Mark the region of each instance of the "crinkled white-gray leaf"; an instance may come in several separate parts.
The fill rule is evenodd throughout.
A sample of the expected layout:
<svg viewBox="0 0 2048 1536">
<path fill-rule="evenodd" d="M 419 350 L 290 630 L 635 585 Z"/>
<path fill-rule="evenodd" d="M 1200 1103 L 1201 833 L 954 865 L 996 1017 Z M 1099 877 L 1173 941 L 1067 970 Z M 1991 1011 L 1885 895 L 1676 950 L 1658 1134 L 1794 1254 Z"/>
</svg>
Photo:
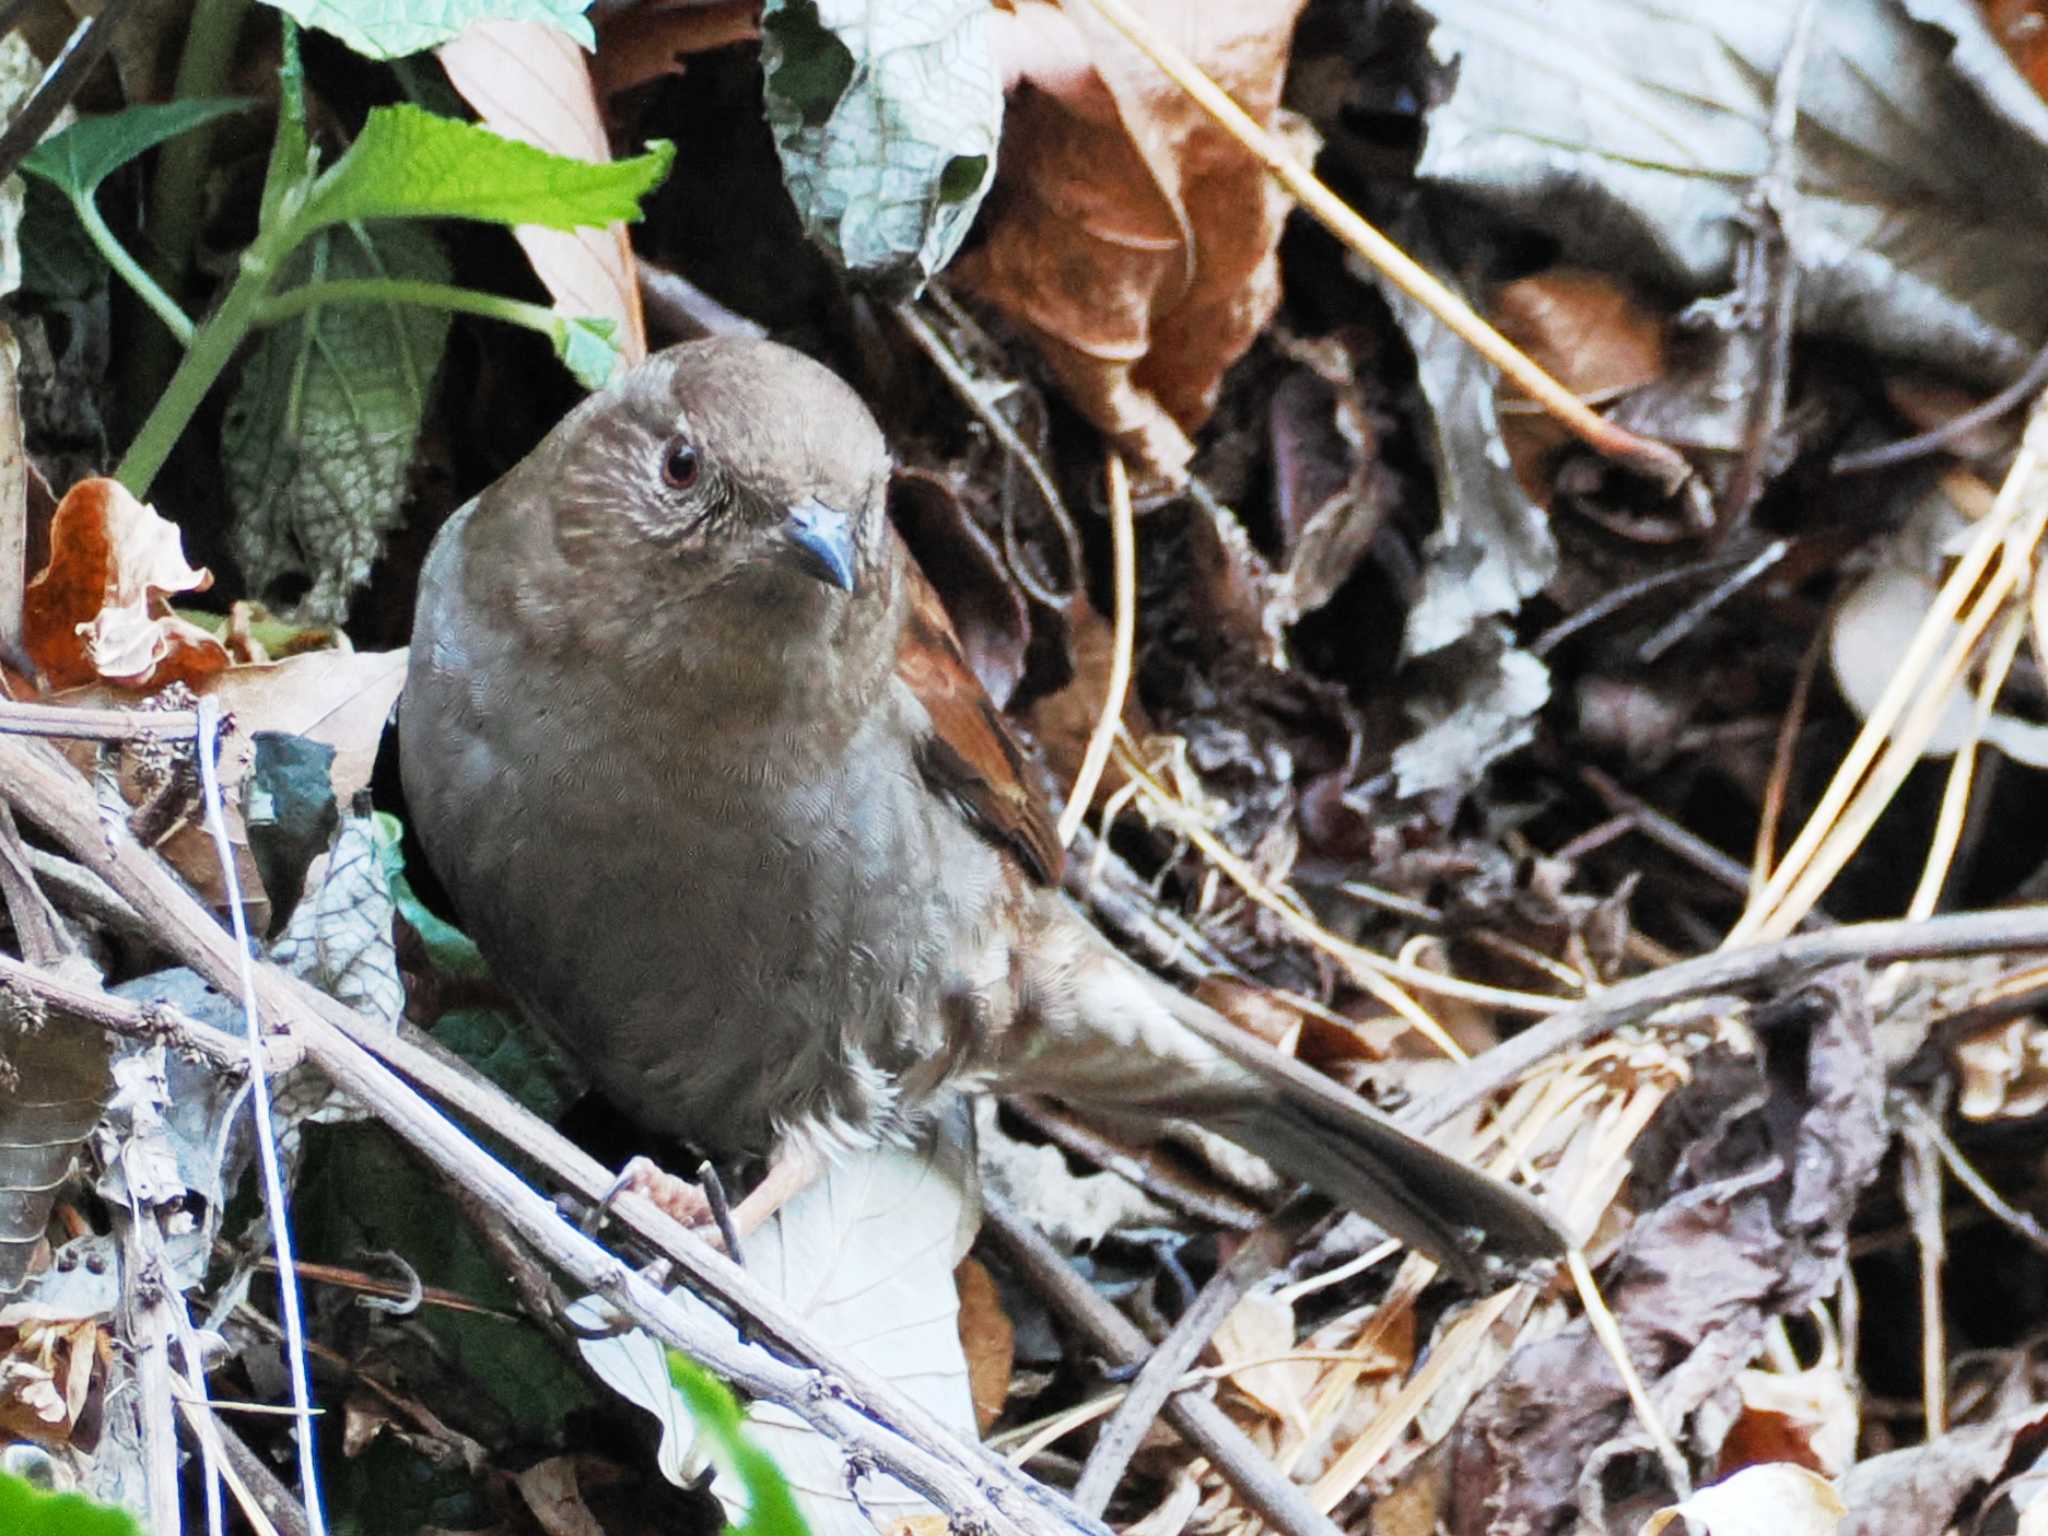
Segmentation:
<svg viewBox="0 0 2048 1536">
<path fill-rule="evenodd" d="M 1534 733 L 1534 717 L 1549 697 L 1549 675 L 1541 660 L 1511 645 L 1504 626 L 1489 622 L 1460 644 L 1431 658 L 1431 685 L 1409 701 L 1409 713 L 1425 722 L 1422 731 L 1394 751 L 1392 763 L 1398 790 L 1403 797 L 1448 790 L 1468 791 L 1492 762 L 1526 743 Z"/>
<path fill-rule="evenodd" d="M 1380 285 L 1416 357 L 1419 385 L 1428 405 L 1426 442 L 1436 481 L 1440 520 L 1425 544 L 1422 589 L 1408 616 L 1403 645 L 1408 658 L 1423 657 L 1457 644 L 1494 615 L 1515 615 L 1524 600 L 1541 590 L 1556 570 L 1557 552 L 1546 514 L 1530 501 L 1512 470 L 1499 430 L 1496 371 L 1421 304 L 1387 282 Z M 1410 218 L 1394 232 L 1417 256 L 1440 272 L 1445 270 L 1424 221 Z"/>
<path fill-rule="evenodd" d="M 766 0 L 761 21 L 766 114 L 777 144 L 786 183 L 808 234 L 857 278 L 899 298 L 915 294 L 951 258 L 993 179 L 1002 108 L 1001 84 L 990 48 L 989 8 L 984 0 L 906 0 L 885 6 L 869 0 Z"/>
<path fill-rule="evenodd" d="M 1968 0 L 1832 0 L 1820 6 L 1798 100 L 1797 195 L 1787 230 L 1800 271 L 1800 326 L 1980 381 L 2003 380 L 2040 342 L 2048 290 L 2048 249 L 2037 236 L 2048 217 L 2048 109 L 2012 66 Z M 1456 68 L 1454 90 L 1431 114 L 1419 176 L 1556 236 L 1567 255 L 1698 296 L 1729 288 L 1743 199 L 1768 163 L 1773 84 L 1798 7 L 1779 0 L 1726 0 L 1686 8 L 1645 0 L 1423 0 L 1438 22 L 1431 46 Z"/>
<path fill-rule="evenodd" d="M 590 0 L 424 0 L 268 0 L 302 24 L 331 33 L 358 54 L 374 59 L 396 59 L 434 47 L 456 36 L 475 21 L 539 21 L 563 31 L 587 50 L 595 47 L 595 34 L 584 13 Z"/>
</svg>

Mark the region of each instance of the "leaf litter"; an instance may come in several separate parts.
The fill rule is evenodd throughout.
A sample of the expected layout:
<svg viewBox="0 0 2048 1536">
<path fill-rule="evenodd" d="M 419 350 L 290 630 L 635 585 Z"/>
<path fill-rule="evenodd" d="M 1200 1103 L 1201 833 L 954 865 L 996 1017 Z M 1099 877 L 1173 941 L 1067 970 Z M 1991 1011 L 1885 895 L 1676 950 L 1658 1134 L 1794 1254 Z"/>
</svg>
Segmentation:
<svg viewBox="0 0 2048 1536">
<path fill-rule="evenodd" d="M 496 9 L 442 63 L 492 121 L 559 78 L 560 119 L 525 136 L 601 166 L 561 239 L 510 244 L 565 173 L 513 150 L 465 163 L 432 112 L 345 104 L 446 95 L 434 67 L 316 54 L 309 80 L 358 166 L 314 193 L 331 253 L 435 240 L 446 265 L 348 269 L 547 294 L 565 359 L 591 315 L 636 354 L 635 239 L 719 303 L 823 259 L 767 319 L 856 380 L 900 450 L 895 515 L 951 607 L 973 666 L 1064 792 L 1117 664 L 1100 463 L 1113 444 L 1143 473 L 1132 690 L 1073 881 L 1106 929 L 1252 1030 L 1390 1108 L 1432 1102 L 1534 1019 L 1724 943 L 1842 921 L 2039 901 L 2040 450 L 2013 416 L 1966 425 L 1934 460 L 1856 476 L 1838 464 L 1977 404 L 2039 347 L 2032 205 L 2044 139 L 2037 7 L 1889 0 L 1820 7 L 1789 142 L 1771 120 L 1794 8 L 1735 5 L 1688 17 L 1644 4 L 1138 7 L 1149 24 L 1584 400 L 1691 453 L 1698 484 L 1674 499 L 1601 462 L 1425 308 L 1318 229 L 1100 7 L 1022 1 L 857 17 L 835 6 L 606 10 L 577 38 L 536 9 Z M 1535 1280 L 1474 1301 L 1352 1220 L 1321 1223 L 1227 1309 L 1185 1384 L 1338 1525 L 1470 1532 L 2030 1529 L 2040 1437 L 2040 1169 L 2025 1140 L 2048 1102 L 2038 979 L 2019 952 L 1959 967 L 1773 976 L 1551 1058 L 1437 1132 L 1445 1146 L 1536 1184 L 1582 1238 L 1656 1433 L 1577 1298 Z M 267 328 L 146 504 L 67 469 L 95 438 L 27 369 L 27 452 L 66 493 L 53 516 L 20 508 L 26 673 L 7 673 L 10 707 L 93 714 L 221 704 L 240 879 L 272 957 L 387 1030 L 407 1012 L 534 1104 L 560 1102 L 415 861 L 401 866 L 394 776 L 377 762 L 402 671 L 404 623 L 426 518 L 470 495 L 529 447 L 547 412 L 478 410 L 532 368 L 511 328 L 415 307 L 312 306 Z M 381 1232 L 432 1321 L 329 1305 L 315 1328 L 351 1387 L 334 1486 L 365 1529 L 707 1529 L 742 1505 L 729 1472 L 691 1494 L 690 1434 L 664 1358 L 570 1335 L 548 1271 L 293 1067 L 307 1248 L 335 1299 L 393 1289 L 364 1240 Z M 899 1154 L 843 1165 L 742 1242 L 750 1281 L 799 1301 L 821 1334 L 1058 1486 L 1071 1483 L 1126 1383 L 1081 1343 L 1077 1316 L 974 1232 L 973 1182 Z M 1041 1106 L 979 1108 L 981 1176 L 1145 1339 L 1164 1338 L 1278 1198 L 1267 1174 L 1199 1134 L 1136 1149 Z M 110 1117 L 68 1131 L 48 1183 L 77 1155 L 158 1172 L 181 1212 L 175 1276 L 236 1392 L 276 1396 L 277 1362 L 247 1254 L 206 1265 L 247 1154 L 229 1130 L 240 1092 L 205 1056 L 100 1067 L 97 1026 L 44 1022 L 8 991 L 7 1069 Z M 106 1185 L 75 1181 L 22 1226 L 23 1273 L 0 1321 L 0 1421 L 103 1496 L 138 1498 L 141 1448 L 96 1417 L 129 1392 Z M 1308 1527 L 1253 1510 L 1242 1460 L 1159 1423 L 1133 1447 L 1108 1519 L 1145 1536 Z M 783 1407 L 746 1415 L 814 1530 L 933 1529 L 941 1516 Z M 141 735 L 73 758 L 203 897 L 225 897 L 175 746 Z M 203 1017 L 139 926 L 32 835 L 22 860 L 108 984 Z M 1757 416 L 1772 290 L 1750 256 L 1781 236 L 1797 277 L 1783 412 Z M 8 321 L 40 344 L 152 319 L 90 316 L 71 278 L 11 299 Z M 152 202 L 139 117 L 85 192 L 125 236 Z M 258 748 L 272 731 L 308 741 L 310 820 L 294 832 Z M 721 196 L 631 209 L 673 137 Z M 339 8 L 332 30 L 372 58 L 452 37 Z M 610 1161 L 649 1148 L 598 1107 L 565 1123 Z M 931 279 L 936 353 L 884 307 Z M 1783 157 L 1795 172 L 1777 236 L 1748 199 Z M 142 1127 L 134 1081 L 169 1083 L 169 1118 Z M 247 606 L 299 586 L 306 631 Z M 1762 494 L 1731 516 L 1715 503 L 1753 460 Z M 0 1183 L 23 1179 L 23 1137 L 0 1129 Z M 1827 779 L 1858 729 L 1873 743 L 1830 796 Z M 254 194 L 225 167 L 209 193 L 231 208 Z M 646 346 L 674 340 L 674 311 L 648 308 Z M 18 949 L 40 919 L 7 887 Z"/>
</svg>

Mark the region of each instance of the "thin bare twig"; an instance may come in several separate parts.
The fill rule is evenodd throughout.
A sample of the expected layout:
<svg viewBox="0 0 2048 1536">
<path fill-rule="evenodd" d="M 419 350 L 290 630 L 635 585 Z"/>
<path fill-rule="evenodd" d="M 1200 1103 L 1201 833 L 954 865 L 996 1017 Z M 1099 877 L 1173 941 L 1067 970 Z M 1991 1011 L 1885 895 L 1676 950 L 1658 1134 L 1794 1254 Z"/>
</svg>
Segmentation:
<svg viewBox="0 0 2048 1536">
<path fill-rule="evenodd" d="M 1943 1185 L 1940 1159 L 1926 1131 L 1933 1116 L 1907 1117 L 1900 1128 L 1904 1153 L 1900 1173 L 1902 1199 L 1909 1212 L 1911 1228 L 1919 1258 L 1921 1313 L 1922 1399 L 1928 1439 L 1944 1434 L 1947 1423 L 1946 1353 L 1942 1274 L 1946 1256 L 1946 1239 L 1943 1227 Z"/>
<path fill-rule="evenodd" d="M 1163 1412 L 1169 1421 L 1202 1454 L 1248 1506 L 1283 1536 L 1339 1536 L 1338 1527 L 1311 1503 L 1301 1489 L 1281 1473 L 1215 1403 L 1189 1392 L 1169 1396 Z M 984 1191 L 985 1231 L 1044 1299 L 1083 1334 L 1093 1348 L 1117 1365 L 1132 1365 L 1144 1360 L 1150 1348 L 1143 1334 L 1073 1270 L 1051 1245 L 998 1195 Z"/>
<path fill-rule="evenodd" d="M 138 1005 L 0 953 L 0 984 L 18 985 L 38 993 L 57 1010 L 124 1037 L 149 1042 L 160 1041 L 208 1060 L 213 1066 L 236 1074 L 248 1068 L 247 1044 L 234 1035 L 171 1010 Z"/>
<path fill-rule="evenodd" d="M 1936 1118 L 1908 1094 L 1895 1094 L 1892 1098 L 1894 1109 L 1923 1135 L 1958 1182 L 1992 1216 L 2041 1253 L 2048 1254 L 2048 1229 L 2030 1214 L 2008 1203 L 1961 1151 Z"/>
<path fill-rule="evenodd" d="M 1750 288 L 1758 340 L 1758 377 L 1751 391 L 1741 451 L 1729 476 L 1714 535 L 1724 540 L 1744 526 L 1763 488 L 1766 461 L 1784 416 L 1800 274 L 1787 233 L 1790 212 L 1797 197 L 1797 129 L 1801 88 L 1818 6 L 1815 0 L 1802 0 L 1792 17 L 1790 36 L 1775 79 L 1767 167 L 1752 187 L 1744 209 L 1751 231 L 1738 264 L 1738 286 Z M 1656 655 L 1646 643 L 1641 657 L 1647 661 Z"/>
<path fill-rule="evenodd" d="M 72 707 L 0 699 L 0 734 L 106 741 L 146 739 L 172 740 L 191 737 L 199 719 L 195 710 L 154 711 Z"/>
<path fill-rule="evenodd" d="M 1829 467 L 1836 475 L 1851 475 L 1899 465 L 1946 450 L 1959 438 L 2023 406 L 2048 385 L 2048 346 L 2042 348 L 2013 382 L 1977 406 L 1928 431 L 1875 448 L 1837 455 Z"/>
<path fill-rule="evenodd" d="M 1937 916 L 1921 921 L 1896 921 L 1846 925 L 1772 942 L 1721 950 L 1614 984 L 1604 992 L 1549 1017 L 1464 1066 L 1446 1088 L 1400 1117 L 1411 1129 L 1434 1129 L 1514 1081 L 1542 1060 L 1625 1026 L 1642 1023 L 1670 1004 L 1713 994 L 1745 994 L 1785 987 L 1831 965 L 2048 950 L 2048 903 L 1988 912 Z"/>
<path fill-rule="evenodd" d="M 892 311 L 913 341 L 941 373 L 960 400 L 1030 478 L 1062 538 L 1070 573 L 1081 570 L 1081 554 L 1070 516 L 1051 474 L 1014 426 L 993 405 L 923 315 L 910 303 L 895 305 Z M 1049 608 L 1062 611 L 1073 599 L 1074 591 L 1062 593 L 1046 586 L 1023 560 L 1012 519 L 1005 515 L 1003 530 L 1004 555 L 1012 576 L 1028 594 Z"/>
<path fill-rule="evenodd" d="M 1330 1208 L 1327 1201 L 1312 1195 L 1297 1196 L 1244 1241 L 1204 1287 L 1149 1357 L 1098 1437 L 1073 1492 L 1074 1501 L 1088 1513 L 1102 1514 L 1139 1445 L 1219 1326 L 1255 1284 L 1283 1260 L 1307 1228 Z"/>
</svg>

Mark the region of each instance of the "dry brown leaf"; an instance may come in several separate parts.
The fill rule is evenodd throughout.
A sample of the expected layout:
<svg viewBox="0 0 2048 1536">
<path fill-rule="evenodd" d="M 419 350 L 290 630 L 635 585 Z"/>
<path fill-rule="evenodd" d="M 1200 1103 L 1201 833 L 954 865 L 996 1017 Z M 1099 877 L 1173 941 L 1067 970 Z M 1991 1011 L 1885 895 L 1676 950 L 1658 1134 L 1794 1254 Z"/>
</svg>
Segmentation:
<svg viewBox="0 0 2048 1536">
<path fill-rule="evenodd" d="M 1238 1302 L 1215 1333 L 1214 1346 L 1220 1363 L 1231 1370 L 1228 1379 L 1240 1391 L 1299 1433 L 1306 1425 L 1306 1397 L 1315 1385 L 1318 1369 L 1312 1361 L 1276 1361 L 1296 1348 L 1293 1305 L 1272 1294 L 1253 1294 Z"/>
<path fill-rule="evenodd" d="M 1797 1464 L 1825 1477 L 1839 1477 L 1853 1463 L 1860 1422 L 1856 1392 L 1837 1366 L 1825 1365 L 1802 1371 L 1786 1373 L 1750 1369 L 1740 1372 L 1735 1381 L 1744 1407 L 1723 1441 L 1718 1458 L 1718 1471 L 1724 1477 L 1743 1467 L 1774 1462 Z"/>
<path fill-rule="evenodd" d="M 2041 0 L 1982 0 L 1986 21 L 2015 65 L 2039 94 L 2048 97 L 2048 4 Z"/>
<path fill-rule="evenodd" d="M 1504 286 L 1495 297 L 1492 319 L 1499 330 L 1580 398 L 1596 404 L 1656 380 L 1665 373 L 1665 317 L 1646 307 L 1610 275 L 1562 265 Z M 1508 408 L 1501 414 L 1501 435 L 1521 485 L 1540 504 L 1547 505 L 1551 494 L 1545 462 L 1570 436 L 1552 417 L 1524 403 L 1525 408 Z"/>
<path fill-rule="evenodd" d="M 604 1529 L 584 1501 L 579 1485 L 576 1459 L 570 1456 L 555 1456 L 542 1461 L 515 1476 L 514 1481 L 522 1497 L 547 1536 L 605 1536 Z"/>
<path fill-rule="evenodd" d="M 996 33 L 1007 76 L 1037 86 L 1010 101 L 985 243 L 955 265 L 962 282 L 1029 332 L 1073 401 L 1152 475 L 1177 480 L 1193 451 L 1188 435 L 1208 419 L 1224 372 L 1261 330 L 1279 300 L 1276 242 L 1291 202 L 1252 157 L 1091 9 L 1023 0 Z M 1143 0 L 1148 21 L 1190 53 L 1259 123 L 1273 125 L 1299 0 L 1250 0 L 1231 6 L 1203 5 L 1197 0 Z"/>
<path fill-rule="evenodd" d="M 536 22 L 476 22 L 437 51 L 453 85 L 492 131 L 557 154 L 602 164 L 612 158 L 587 60 L 579 45 L 560 30 Z M 625 366 L 637 364 L 647 355 L 647 339 L 632 250 L 624 223 L 616 222 L 602 229 L 554 230 L 523 224 L 513 232 L 561 314 L 612 320 Z"/>
<path fill-rule="evenodd" d="M 48 688 L 65 688 L 103 681 L 151 689 L 177 680 L 195 684 L 229 665 L 227 650 L 211 634 L 172 613 L 168 594 L 202 591 L 211 585 L 211 573 L 185 563 L 178 529 L 112 479 L 94 478 L 76 484 L 59 505 L 51 526 L 49 565 L 28 585 L 24 605 L 24 644 Z"/>
<path fill-rule="evenodd" d="M 1112 668 L 1115 638 L 1111 624 L 1090 604 L 1084 594 L 1077 594 L 1065 613 L 1073 676 L 1065 685 L 1031 703 L 1026 720 L 1055 779 L 1064 789 L 1076 781 L 1091 734 L 1100 718 Z M 1112 756 L 1097 784 L 1092 809 L 1097 811 L 1128 782 L 1128 776 Z M 1133 737 L 1142 740 L 1151 734 L 1151 726 L 1133 688 L 1126 691 L 1121 720 Z"/>
<path fill-rule="evenodd" d="M 590 62 L 600 96 L 606 98 L 667 75 L 680 74 L 686 56 L 758 38 L 761 0 L 651 0 L 647 3 L 612 9 L 594 19 L 599 35 L 599 48 Z"/>
<path fill-rule="evenodd" d="M 368 653 L 332 650 L 295 656 L 279 662 L 231 668 L 195 684 L 196 694 L 217 699 L 235 728 L 224 739 L 218 770 L 238 876 L 251 928 L 261 933 L 267 925 L 270 907 L 247 847 L 241 812 L 241 786 L 253 763 L 253 734 L 262 731 L 281 731 L 305 736 L 336 748 L 331 777 L 337 800 L 345 807 L 358 790 L 367 788 L 383 732 L 403 685 L 408 657 L 404 650 Z M 218 907 L 228 898 L 208 834 L 197 818 L 179 823 L 157 848 L 201 895 Z M 73 690 L 48 700 L 61 706 L 133 708 L 134 694 L 97 686 Z M 90 747 L 72 751 L 82 770 L 90 771 Z M 131 797 L 139 796 L 139 787 L 130 784 Z"/>
<path fill-rule="evenodd" d="M 959 1264 L 955 1276 L 959 1297 L 958 1329 L 968 1368 L 969 1381 L 978 1428 L 984 1436 L 999 1417 L 1006 1403 L 1014 1361 L 1014 1326 L 1003 1308 L 992 1277 L 984 1266 L 970 1256 Z"/>
</svg>

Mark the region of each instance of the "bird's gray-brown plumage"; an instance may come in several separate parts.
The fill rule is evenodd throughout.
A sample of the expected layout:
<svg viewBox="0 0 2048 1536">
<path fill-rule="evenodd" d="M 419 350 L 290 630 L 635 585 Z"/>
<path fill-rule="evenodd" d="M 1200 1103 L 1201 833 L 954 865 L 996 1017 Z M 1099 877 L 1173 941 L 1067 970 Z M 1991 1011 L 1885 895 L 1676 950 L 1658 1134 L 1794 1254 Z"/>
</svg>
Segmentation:
<svg viewBox="0 0 2048 1536">
<path fill-rule="evenodd" d="M 884 517 L 887 449 L 859 397 L 821 365 L 773 343 L 716 339 L 663 352 L 575 410 L 527 459 L 449 520 L 424 570 L 401 727 L 406 798 L 432 861 L 497 975 L 632 1117 L 720 1154 L 759 1153 L 792 1136 L 829 1150 L 904 1134 L 940 1088 L 986 1085 L 1055 1095 L 1136 1129 L 1181 1116 L 1212 1127 L 1476 1278 L 1480 1252 L 1512 1262 L 1558 1253 L 1563 1238 L 1535 1203 L 1388 1125 L 1334 1085 L 1265 1047 L 1113 950 L 1057 889 L 1058 844 L 1002 724 L 961 658 L 941 607 Z"/>
</svg>

